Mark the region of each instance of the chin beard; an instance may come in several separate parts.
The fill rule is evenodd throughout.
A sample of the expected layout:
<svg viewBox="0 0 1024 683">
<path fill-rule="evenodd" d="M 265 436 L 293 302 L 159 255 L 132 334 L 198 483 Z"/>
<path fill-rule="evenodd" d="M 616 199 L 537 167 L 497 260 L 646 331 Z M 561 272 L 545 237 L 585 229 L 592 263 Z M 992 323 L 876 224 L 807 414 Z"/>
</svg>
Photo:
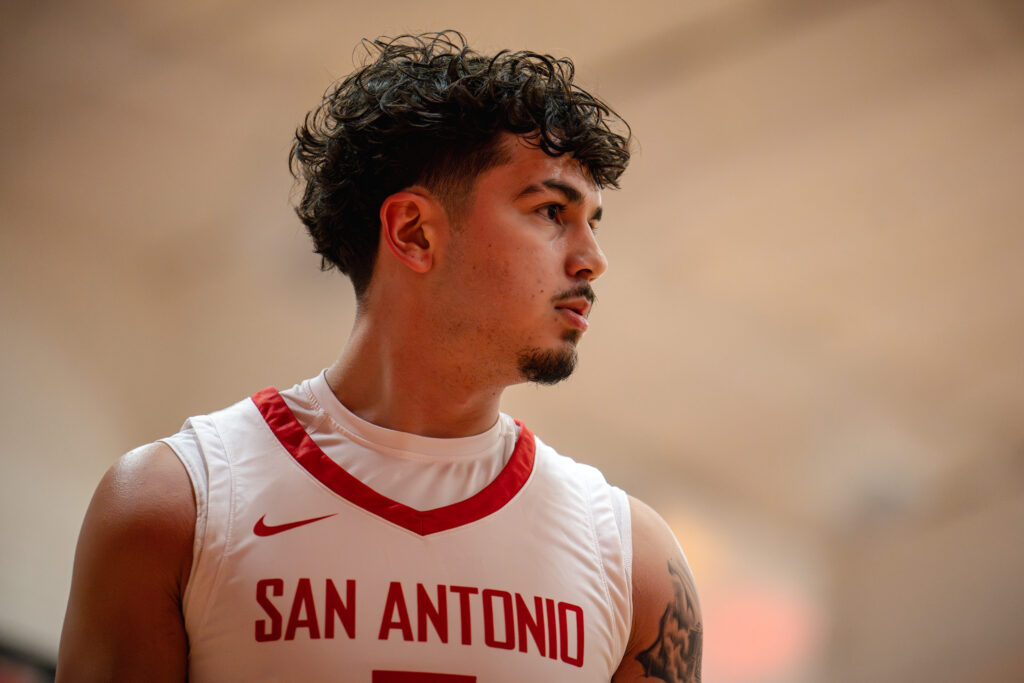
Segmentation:
<svg viewBox="0 0 1024 683">
<path fill-rule="evenodd" d="M 575 369 L 577 358 L 575 343 L 578 339 L 578 333 L 569 332 L 564 340 L 571 343 L 560 349 L 547 349 L 533 348 L 522 351 L 518 357 L 518 365 L 520 373 L 526 381 L 546 385 L 552 385 L 567 379 Z"/>
</svg>

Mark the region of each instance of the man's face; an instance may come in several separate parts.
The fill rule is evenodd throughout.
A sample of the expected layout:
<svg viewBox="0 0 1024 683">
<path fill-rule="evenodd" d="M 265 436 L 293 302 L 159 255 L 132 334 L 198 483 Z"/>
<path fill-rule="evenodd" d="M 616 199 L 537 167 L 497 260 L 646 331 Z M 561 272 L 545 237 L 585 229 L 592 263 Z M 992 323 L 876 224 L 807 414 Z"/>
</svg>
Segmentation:
<svg viewBox="0 0 1024 683">
<path fill-rule="evenodd" d="M 509 134 L 504 142 L 511 161 L 481 173 L 452 233 L 449 254 L 443 266 L 443 288 L 451 337 L 469 342 L 467 362 L 499 383 L 512 383 L 525 380 L 551 384 L 569 376 L 575 364 L 577 342 L 588 327 L 587 316 L 594 297 L 590 282 L 603 273 L 608 264 L 592 232 L 601 214 L 601 194 L 582 167 L 571 156 L 553 157 Z"/>
</svg>

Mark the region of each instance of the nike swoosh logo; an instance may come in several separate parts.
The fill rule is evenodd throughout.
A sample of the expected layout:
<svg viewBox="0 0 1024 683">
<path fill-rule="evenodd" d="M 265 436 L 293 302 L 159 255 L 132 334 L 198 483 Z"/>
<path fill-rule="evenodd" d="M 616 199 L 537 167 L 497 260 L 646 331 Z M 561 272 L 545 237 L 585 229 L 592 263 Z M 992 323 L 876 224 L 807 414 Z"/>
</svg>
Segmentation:
<svg viewBox="0 0 1024 683">
<path fill-rule="evenodd" d="M 278 525 L 269 525 L 265 523 L 265 515 L 260 518 L 254 526 L 253 531 L 257 536 L 266 537 L 286 531 L 334 516 L 338 513 L 333 513 L 326 515 L 292 522 Z"/>
</svg>

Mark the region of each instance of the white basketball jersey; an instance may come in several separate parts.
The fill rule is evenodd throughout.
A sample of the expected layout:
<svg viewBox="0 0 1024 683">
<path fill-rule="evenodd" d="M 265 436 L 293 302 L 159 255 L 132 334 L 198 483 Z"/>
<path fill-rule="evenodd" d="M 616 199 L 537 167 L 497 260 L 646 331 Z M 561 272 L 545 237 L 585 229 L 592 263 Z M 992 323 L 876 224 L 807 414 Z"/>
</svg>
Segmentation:
<svg viewBox="0 0 1024 683">
<path fill-rule="evenodd" d="M 276 390 L 269 388 L 220 412 L 190 419 L 180 433 L 166 440 L 188 469 L 196 493 L 197 519 L 193 566 L 183 599 L 191 681 L 350 681 L 354 683 L 497 683 L 517 681 L 608 682 L 623 658 L 632 620 L 628 499 L 592 468 L 559 455 L 521 425 L 513 453 L 494 479 L 474 495 L 443 507 L 420 511 L 381 495 L 345 470 L 319 448 Z"/>
</svg>

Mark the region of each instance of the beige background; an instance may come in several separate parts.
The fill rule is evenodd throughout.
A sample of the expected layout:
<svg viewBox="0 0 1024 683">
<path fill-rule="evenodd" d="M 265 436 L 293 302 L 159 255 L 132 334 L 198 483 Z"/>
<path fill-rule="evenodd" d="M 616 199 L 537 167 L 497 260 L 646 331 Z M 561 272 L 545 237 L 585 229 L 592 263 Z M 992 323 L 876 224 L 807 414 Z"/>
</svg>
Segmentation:
<svg viewBox="0 0 1024 683">
<path fill-rule="evenodd" d="M 713 683 L 1024 681 L 1024 276 L 1024 6 L 1014 0 L 688 0 L 684 2 L 526 2 L 493 6 L 461 0 L 383 2 L 122 1 L 5 4 L 0 17 L 2 173 L 0 177 L 0 430 L 0 641 L 51 657 L 55 654 L 78 527 L 96 480 L 122 451 L 174 431 L 187 415 L 215 409 L 271 383 L 286 387 L 328 365 L 344 341 L 353 313 L 348 284 L 334 273 L 321 274 L 290 204 L 286 158 L 291 131 L 332 80 L 348 72 L 359 37 L 444 27 L 459 27 L 479 48 L 524 47 L 576 57 L 582 82 L 607 98 L 632 123 L 639 147 L 621 192 L 608 194 L 600 238 L 611 260 L 575 379 L 552 390 L 521 386 L 509 392 L 504 406 L 562 451 L 602 467 L 610 479 L 655 505 L 672 523 L 697 575 L 706 619 L 705 679 Z"/>
</svg>

